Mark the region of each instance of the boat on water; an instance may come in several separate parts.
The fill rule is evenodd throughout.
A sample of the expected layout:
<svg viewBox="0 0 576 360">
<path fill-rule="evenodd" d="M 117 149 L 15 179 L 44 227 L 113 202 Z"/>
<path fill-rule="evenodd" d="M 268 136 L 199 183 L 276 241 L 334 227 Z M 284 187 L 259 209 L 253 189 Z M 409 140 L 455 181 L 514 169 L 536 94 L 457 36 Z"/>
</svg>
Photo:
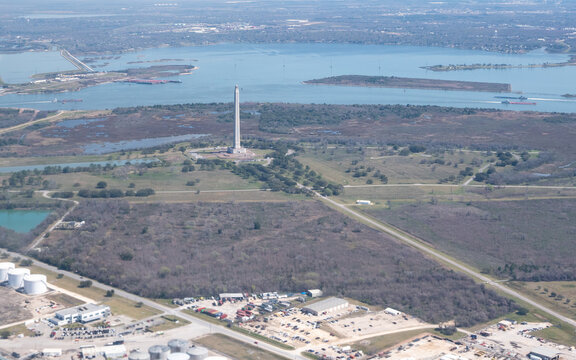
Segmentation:
<svg viewBox="0 0 576 360">
<path fill-rule="evenodd" d="M 83 102 L 83 99 L 61 99 L 63 100 L 58 100 L 58 102 L 63 104 L 68 103 L 74 103 Z"/>
<path fill-rule="evenodd" d="M 518 105 L 536 105 L 536 102 L 525 102 L 511 101 L 505 100 L 500 102 L 503 104 Z"/>
<path fill-rule="evenodd" d="M 513 96 L 496 96 L 493 98 L 504 99 L 521 100 L 527 100 L 528 98 L 524 96 L 515 97 Z"/>
<path fill-rule="evenodd" d="M 64 104 L 69 103 L 74 103 L 83 102 L 83 99 L 59 99 L 55 98 L 51 101 L 54 103 L 60 103 Z"/>
</svg>

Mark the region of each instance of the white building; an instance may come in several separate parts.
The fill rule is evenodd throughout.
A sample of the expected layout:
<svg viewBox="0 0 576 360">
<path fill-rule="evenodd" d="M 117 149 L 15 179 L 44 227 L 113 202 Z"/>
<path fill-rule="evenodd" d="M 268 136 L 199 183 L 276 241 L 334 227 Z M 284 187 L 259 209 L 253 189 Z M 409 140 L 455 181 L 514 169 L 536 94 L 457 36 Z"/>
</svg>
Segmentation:
<svg viewBox="0 0 576 360">
<path fill-rule="evenodd" d="M 93 358 L 97 356 L 103 356 L 108 359 L 122 358 L 126 356 L 127 352 L 125 345 L 110 345 L 101 347 L 93 346 L 81 347 L 80 351 L 84 359 L 89 358 Z"/>
<path fill-rule="evenodd" d="M 401 312 L 392 308 L 389 307 L 385 309 L 384 312 L 390 315 L 397 316 L 402 314 Z"/>
<path fill-rule="evenodd" d="M 320 289 L 310 289 L 312 290 L 308 290 L 307 293 L 310 297 L 320 297 L 324 294 L 323 293 Z"/>
<path fill-rule="evenodd" d="M 46 357 L 57 357 L 62 356 L 62 350 L 57 348 L 46 348 L 42 350 L 42 355 Z"/>
<path fill-rule="evenodd" d="M 229 298 L 234 299 L 242 299 L 245 297 L 243 293 L 223 293 L 219 294 L 219 296 L 220 299 L 225 299 Z"/>
<path fill-rule="evenodd" d="M 331 297 L 324 300 L 314 303 L 302 308 L 303 312 L 315 315 L 346 309 L 349 305 L 348 301 L 344 299 L 333 297 Z"/>
<path fill-rule="evenodd" d="M 356 200 L 356 204 L 359 205 L 370 205 L 373 203 L 369 200 Z"/>
<path fill-rule="evenodd" d="M 103 305 L 88 304 L 86 304 L 58 311 L 55 313 L 55 317 L 50 319 L 51 322 L 58 326 L 76 322 L 85 323 L 105 318 L 110 315 L 110 307 Z"/>
</svg>

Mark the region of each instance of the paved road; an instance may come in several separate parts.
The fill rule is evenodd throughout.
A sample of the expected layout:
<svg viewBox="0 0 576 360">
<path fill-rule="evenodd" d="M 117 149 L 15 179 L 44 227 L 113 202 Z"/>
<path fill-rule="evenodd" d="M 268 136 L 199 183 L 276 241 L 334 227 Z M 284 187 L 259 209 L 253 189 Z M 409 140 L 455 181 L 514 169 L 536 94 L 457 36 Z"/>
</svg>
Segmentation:
<svg viewBox="0 0 576 360">
<path fill-rule="evenodd" d="M 463 186 L 467 186 L 474 180 L 475 176 L 476 175 L 473 175 L 462 184 Z M 481 168 L 480 168 L 478 172 L 481 173 L 482 173 L 492 165 L 491 163 L 487 163 Z"/>
<path fill-rule="evenodd" d="M 21 124 L 6 128 L 2 129 L 0 129 L 0 134 L 8 133 L 9 132 L 22 129 L 41 122 L 52 121 L 60 117 L 65 111 L 61 110 L 60 110 L 55 114 L 47 117 L 32 121 Z"/>
<path fill-rule="evenodd" d="M 399 240 L 436 259 L 449 264 L 452 268 L 457 269 L 464 273 L 485 283 L 507 294 L 517 298 L 571 325 L 576 327 L 576 321 L 556 312 L 505 286 L 460 263 L 456 262 L 446 255 L 439 251 L 428 247 L 414 237 L 409 237 L 382 222 L 376 221 L 361 213 L 340 203 L 316 193 L 322 200 L 336 207 L 342 212 L 354 216 L 371 225 L 375 228 L 394 237 Z"/>
<path fill-rule="evenodd" d="M 56 198 L 56 200 L 66 201 L 68 202 L 72 202 L 74 205 L 68 209 L 62 217 L 55 222 L 46 230 L 39 235 L 26 249 L 26 251 L 30 251 L 30 250 L 38 247 L 45 237 L 45 235 L 55 229 L 80 203 L 77 201 L 68 199 Z M 43 197 L 50 198 L 49 195 L 50 191 L 41 191 Z"/>
<path fill-rule="evenodd" d="M 364 185 L 344 185 L 343 188 L 362 188 L 385 187 L 419 187 L 423 186 L 428 187 L 461 187 L 464 185 L 454 184 L 433 184 L 415 183 L 410 184 L 386 184 Z M 554 186 L 532 185 L 496 185 L 495 188 L 504 189 L 510 188 L 511 189 L 541 189 L 564 190 L 576 190 L 576 187 L 572 186 Z M 488 185 L 466 185 L 466 187 L 471 187 L 484 188 Z"/>
</svg>

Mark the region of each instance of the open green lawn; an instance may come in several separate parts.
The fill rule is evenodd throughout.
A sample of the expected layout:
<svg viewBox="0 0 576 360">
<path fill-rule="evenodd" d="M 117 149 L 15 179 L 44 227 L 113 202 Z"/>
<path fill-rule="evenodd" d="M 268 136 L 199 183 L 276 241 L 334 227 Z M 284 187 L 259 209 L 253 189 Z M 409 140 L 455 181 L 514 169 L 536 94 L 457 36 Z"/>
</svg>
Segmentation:
<svg viewBox="0 0 576 360">
<path fill-rule="evenodd" d="M 242 342 L 221 334 L 213 334 L 194 340 L 198 343 L 208 348 L 215 349 L 219 352 L 232 357 L 238 360 L 284 360 L 285 358 L 262 349 L 256 345 L 256 346 Z"/>
<path fill-rule="evenodd" d="M 431 328 L 429 329 L 422 329 L 412 330 L 386 335 L 370 338 L 354 343 L 349 344 L 352 348 L 362 350 L 365 354 L 372 355 L 382 351 L 390 347 L 418 336 L 425 333 L 430 333 L 434 330 Z"/>
<path fill-rule="evenodd" d="M 514 282 L 508 283 L 511 287 L 525 293 L 541 303 L 545 304 L 556 311 L 572 318 L 576 318 L 576 281 L 557 281 L 549 282 L 543 281 L 541 282 Z"/>
<path fill-rule="evenodd" d="M 113 170 L 110 174 L 102 175 L 85 173 L 63 174 L 46 176 L 45 178 L 53 181 L 60 186 L 58 191 L 75 191 L 81 189 L 96 190 L 96 184 L 101 181 L 105 181 L 108 189 L 120 189 L 125 191 L 130 189 L 130 183 L 134 184 L 134 190 L 145 188 L 151 188 L 156 191 L 177 190 L 226 190 L 249 189 L 257 189 L 261 187 L 262 183 L 248 181 L 225 170 L 181 172 L 181 166 L 174 166 L 146 169 L 142 172 L 126 172 L 123 167 Z M 197 182 L 195 186 L 186 186 L 189 181 Z"/>
<path fill-rule="evenodd" d="M 190 324 L 191 323 L 187 320 L 171 315 L 166 315 L 161 317 L 165 320 L 162 324 L 151 327 L 148 330 L 153 332 L 170 330 L 176 328 Z"/>
<path fill-rule="evenodd" d="M 382 184 L 377 173 L 386 175 L 390 184 L 413 183 L 436 183 L 451 176 L 458 178 L 460 171 L 468 167 L 477 170 L 489 160 L 493 160 L 494 157 L 485 153 L 460 150 L 446 151 L 431 154 L 421 153 L 414 153 L 404 156 L 398 154 L 401 149 L 395 150 L 391 147 L 347 147 L 340 146 L 328 148 L 308 148 L 304 154 L 299 156 L 299 160 L 321 174 L 328 180 L 347 185 L 355 185 L 366 184 L 367 180 L 371 180 L 375 184 Z"/>
<path fill-rule="evenodd" d="M 428 185 L 409 186 L 405 185 L 387 185 L 383 186 L 346 187 L 344 193 L 336 198 L 346 204 L 354 204 L 357 199 L 371 200 L 377 206 L 391 207 L 408 203 L 419 202 L 430 202 L 434 201 L 443 202 L 483 202 L 493 200 L 518 200 L 541 199 L 568 199 L 576 197 L 576 188 L 565 188 L 561 189 L 498 187 L 485 186 L 475 187 L 464 187 L 456 185 L 444 185 L 440 186 Z"/>
</svg>

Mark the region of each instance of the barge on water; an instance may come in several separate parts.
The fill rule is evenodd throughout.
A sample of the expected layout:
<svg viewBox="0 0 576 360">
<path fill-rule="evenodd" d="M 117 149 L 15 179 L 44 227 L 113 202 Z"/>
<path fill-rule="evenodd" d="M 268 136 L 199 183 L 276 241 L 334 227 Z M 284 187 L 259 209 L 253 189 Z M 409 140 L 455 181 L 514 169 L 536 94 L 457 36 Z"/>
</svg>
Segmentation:
<svg viewBox="0 0 576 360">
<path fill-rule="evenodd" d="M 513 96 L 496 96 L 493 98 L 503 99 L 520 100 L 527 100 L 528 98 L 524 96 L 515 97 Z"/>
<path fill-rule="evenodd" d="M 516 101 L 512 101 L 504 100 L 506 101 L 501 101 L 502 104 L 519 105 L 536 105 L 536 102 L 526 102 Z"/>
</svg>

